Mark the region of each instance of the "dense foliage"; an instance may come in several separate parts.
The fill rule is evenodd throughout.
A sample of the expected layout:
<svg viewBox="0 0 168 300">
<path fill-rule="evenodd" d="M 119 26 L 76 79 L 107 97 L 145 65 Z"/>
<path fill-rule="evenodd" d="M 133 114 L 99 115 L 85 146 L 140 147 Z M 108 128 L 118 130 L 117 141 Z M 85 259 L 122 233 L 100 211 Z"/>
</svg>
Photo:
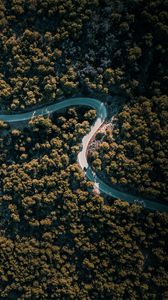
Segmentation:
<svg viewBox="0 0 168 300">
<path fill-rule="evenodd" d="M 131 105 L 125 105 L 120 113 L 113 117 L 112 127 L 107 127 L 105 133 L 98 133 L 97 138 L 96 147 L 90 149 L 90 161 L 94 170 L 105 180 L 110 184 L 114 185 L 119 188 L 125 188 L 133 192 L 139 193 L 154 199 L 163 201 L 164 200 L 168 201 L 168 173 L 166 167 L 168 164 L 168 151 L 167 147 L 168 143 L 168 129 L 167 125 L 168 113 L 168 96 L 163 96 L 161 97 L 154 97 L 150 100 L 144 97 L 140 97 L 139 100 Z"/>
<path fill-rule="evenodd" d="M 24 122 L 10 125 L 0 121 L 0 300 L 46 299 L 81 300 L 132 300 L 136 299 L 157 300 L 168 300 L 168 279 L 166 273 L 168 267 L 167 254 L 167 214 L 146 210 L 142 207 L 97 194 L 77 163 L 77 155 L 80 150 L 82 137 L 86 134 L 96 117 L 95 110 L 70 108 L 52 116 L 32 118 L 28 123 Z M 71 96 L 92 96 L 105 101 L 108 107 L 110 125 L 104 132 L 97 135 L 95 145 L 99 145 L 90 154 L 91 164 L 103 179 L 122 189 L 127 188 L 158 200 L 166 200 L 167 166 L 166 130 L 168 70 L 167 66 L 168 56 L 168 0 L 0 0 L 0 105 L 1 113 L 6 112 L 13 113 L 35 108 Z M 111 128 L 111 116 L 114 114 Z"/>
<path fill-rule="evenodd" d="M 167 66 L 168 55 L 166 46 L 168 41 L 168 5 L 167 1 L 157 0 L 117 0 L 113 1 L 105 0 L 71 0 L 67 1 L 57 0 L 1 0 L 0 29 L 0 100 L 3 108 L 9 110 L 20 110 L 38 104 L 51 101 L 55 101 L 58 97 L 77 94 L 95 94 L 99 97 L 104 97 L 118 93 L 124 94 L 124 98 L 134 97 L 140 94 L 150 97 L 166 93 L 168 81 Z"/>
<path fill-rule="evenodd" d="M 148 213 L 141 209 L 118 202 L 111 207 L 103 204 L 102 198 L 94 197 L 90 199 L 84 195 L 75 200 L 62 200 L 63 209 L 57 209 L 55 213 L 55 220 L 52 225 L 43 224 L 40 230 L 41 236 L 40 240 L 32 235 L 27 236 L 18 234 L 12 239 L 1 235 L 0 240 L 1 282 L 0 287 L 1 299 L 73 299 L 78 300 L 103 299 L 107 300 L 132 299 L 167 299 L 168 295 L 166 290 L 167 282 L 166 270 L 167 266 L 166 251 L 166 246 L 167 220 L 165 215 Z"/>
<path fill-rule="evenodd" d="M 9 129 L 5 136 L 1 140 L 1 160 L 0 183 L 3 193 L 2 200 L 2 214 L 1 223 L 6 220 L 6 213 L 10 215 L 11 221 L 7 227 L 14 231 L 14 226 L 13 221 L 19 223 L 23 230 L 29 231 L 29 224 L 32 228 L 44 224 L 51 224 L 54 217 L 56 208 L 55 204 L 59 205 L 63 195 L 67 196 L 66 203 L 71 200 L 73 202 L 80 193 L 84 192 L 86 196 L 88 195 L 87 188 L 93 185 L 85 180 L 83 171 L 80 169 L 76 161 L 77 152 L 79 152 L 81 139 L 82 137 L 90 127 L 89 120 L 91 116 L 95 118 L 95 111 L 93 110 L 86 112 L 79 118 L 75 109 L 69 109 L 66 119 L 62 114 L 56 118 L 56 125 L 51 119 L 45 118 L 40 116 L 29 121 L 28 127 L 24 129 Z"/>
<path fill-rule="evenodd" d="M 117 200 L 109 199 L 107 204 L 104 198 L 93 193 L 91 183 L 85 178 L 76 161 L 76 154 L 79 150 L 81 138 L 90 127 L 90 120 L 96 118 L 93 110 L 79 112 L 72 108 L 64 114 L 54 115 L 52 119 L 39 116 L 31 120 L 26 128 L 11 128 L 2 122 L 1 127 L 5 132 L 1 139 L 1 188 L 3 192 L 0 203 L 1 232 L 0 241 L 0 291 L 1 299 L 126 299 L 158 299 L 167 297 L 166 287 L 167 283 L 166 272 L 167 262 L 166 255 L 167 215 L 159 212 L 153 213 L 135 205 L 131 205 Z"/>
</svg>

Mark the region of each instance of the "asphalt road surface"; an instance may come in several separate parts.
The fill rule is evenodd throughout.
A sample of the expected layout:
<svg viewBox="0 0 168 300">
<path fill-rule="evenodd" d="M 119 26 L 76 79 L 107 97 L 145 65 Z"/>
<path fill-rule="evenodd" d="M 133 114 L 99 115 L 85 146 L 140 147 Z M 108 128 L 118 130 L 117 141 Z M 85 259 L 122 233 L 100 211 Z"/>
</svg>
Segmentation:
<svg viewBox="0 0 168 300">
<path fill-rule="evenodd" d="M 32 117 L 41 115 L 44 116 L 60 110 L 69 107 L 83 105 L 88 106 L 96 110 L 97 114 L 97 118 L 89 133 L 82 139 L 82 147 L 81 151 L 78 155 L 78 162 L 82 169 L 84 170 L 85 174 L 90 181 L 94 182 L 96 187 L 102 192 L 112 197 L 126 201 L 130 203 L 138 203 L 151 210 L 156 210 L 166 212 L 168 211 L 168 206 L 159 202 L 146 199 L 142 197 L 136 196 L 129 193 L 120 191 L 108 185 L 101 180 L 95 173 L 88 164 L 87 159 L 87 148 L 90 141 L 100 127 L 105 121 L 107 116 L 107 110 L 105 105 L 100 101 L 96 99 L 90 98 L 73 98 L 65 100 L 60 102 L 43 107 L 29 112 L 14 114 L 6 114 L 0 115 L 0 120 L 11 123 L 13 122 L 24 121 L 31 119 Z"/>
</svg>

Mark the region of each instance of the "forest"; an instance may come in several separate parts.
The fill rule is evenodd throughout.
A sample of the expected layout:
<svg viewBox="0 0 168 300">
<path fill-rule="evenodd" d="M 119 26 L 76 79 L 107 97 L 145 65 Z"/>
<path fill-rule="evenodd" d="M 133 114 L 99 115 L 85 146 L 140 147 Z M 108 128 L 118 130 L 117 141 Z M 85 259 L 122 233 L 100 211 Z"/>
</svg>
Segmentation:
<svg viewBox="0 0 168 300">
<path fill-rule="evenodd" d="M 77 156 L 81 148 L 81 141 L 96 120 L 96 112 L 87 106 L 67 108 L 51 115 L 34 117 L 27 121 L 8 124 L 0 119 L 0 300 L 51 300 L 100 300 L 168 300 L 167 254 L 168 220 L 168 213 L 145 209 L 142 205 L 132 204 L 97 192 L 93 189 L 94 183 L 87 179 L 77 160 Z M 72 97 L 89 97 L 98 99 L 104 102 L 108 111 L 108 115 L 105 126 L 97 133 L 88 150 L 88 159 L 92 168 L 103 181 L 121 190 L 144 196 L 155 201 L 167 203 L 168 199 L 167 185 L 168 181 L 167 138 L 168 97 L 167 93 L 168 77 L 168 0 L 0 0 L 0 115 L 22 113 Z"/>
<path fill-rule="evenodd" d="M 138 95 L 149 97 L 162 95 L 167 93 L 168 76 L 167 72 L 168 12 L 168 4 L 166 0 L 126 0 L 70 0 L 66 1 L 58 0 L 0 0 L 1 9 L 0 18 L 0 45 L 1 49 L 0 78 L 0 101 L 2 109 L 12 111 L 23 110 L 39 104 L 47 103 L 68 95 L 83 94 L 96 95 L 100 98 L 106 99 L 115 94 L 122 94 L 124 99 L 135 99 Z"/>
<path fill-rule="evenodd" d="M 112 124 L 112 127 L 107 127 L 105 133 L 99 132 L 96 137 L 96 147 L 90 146 L 89 157 L 92 167 L 101 178 L 119 189 L 130 190 L 155 200 L 159 200 L 163 202 L 168 201 L 168 174 L 166 166 L 168 165 L 168 134 L 167 122 L 168 118 L 168 96 L 156 96 L 149 100 L 148 98 L 141 96 L 138 100 L 130 106 L 124 104 L 122 111 L 114 116 Z"/>
<path fill-rule="evenodd" d="M 151 212 L 140 206 L 134 205 L 118 200 L 110 199 L 106 200 L 103 196 L 93 193 L 92 183 L 86 179 L 83 172 L 76 162 L 76 154 L 79 150 L 81 137 L 88 131 L 91 123 L 95 118 L 95 112 L 91 110 L 70 108 L 65 112 L 53 115 L 52 118 L 37 117 L 29 121 L 26 127 L 14 128 L 5 123 L 1 123 L 1 130 L 5 128 L 6 133 L 1 139 L 1 171 L 0 175 L 3 194 L 0 197 L 1 239 L 0 248 L 0 270 L 1 278 L 0 291 L 1 299 L 154 299 L 167 298 L 167 279 L 166 275 L 167 261 L 166 253 L 168 228 L 168 217 L 166 213 Z"/>
</svg>

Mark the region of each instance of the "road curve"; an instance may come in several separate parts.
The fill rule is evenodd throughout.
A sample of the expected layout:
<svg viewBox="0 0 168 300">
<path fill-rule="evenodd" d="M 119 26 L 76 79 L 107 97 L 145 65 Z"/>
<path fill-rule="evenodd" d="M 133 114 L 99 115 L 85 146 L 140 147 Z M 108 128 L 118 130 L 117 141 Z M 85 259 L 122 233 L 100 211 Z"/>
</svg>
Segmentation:
<svg viewBox="0 0 168 300">
<path fill-rule="evenodd" d="M 141 203 L 147 208 L 151 210 L 156 210 L 166 212 L 168 211 L 168 206 L 163 204 L 159 202 L 155 202 L 144 198 L 143 197 L 135 196 L 126 192 L 120 191 L 108 185 L 101 180 L 95 173 L 88 164 L 87 159 L 86 151 L 89 143 L 91 139 L 99 128 L 104 122 L 107 116 L 107 110 L 104 104 L 100 101 L 96 99 L 90 98 L 72 98 L 53 104 L 49 105 L 43 108 L 41 108 L 28 112 L 16 114 L 11 115 L 7 114 L 0 115 L 0 120 L 2 120 L 9 123 L 21 121 L 26 121 L 30 119 L 35 116 L 43 115 L 43 116 L 71 106 L 81 105 L 90 107 L 96 110 L 97 114 L 97 118 L 89 133 L 83 138 L 82 143 L 83 146 L 81 151 L 78 155 L 78 160 L 79 164 L 84 171 L 89 180 L 93 181 L 98 186 L 100 191 L 110 196 L 126 201 L 130 203 L 134 203 L 136 202 Z"/>
</svg>

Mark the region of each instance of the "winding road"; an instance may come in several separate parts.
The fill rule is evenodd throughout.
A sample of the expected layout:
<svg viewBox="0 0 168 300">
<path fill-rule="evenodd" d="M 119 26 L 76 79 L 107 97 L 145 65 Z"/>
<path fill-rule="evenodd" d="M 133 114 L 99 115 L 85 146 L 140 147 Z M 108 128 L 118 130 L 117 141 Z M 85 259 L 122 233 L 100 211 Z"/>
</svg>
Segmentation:
<svg viewBox="0 0 168 300">
<path fill-rule="evenodd" d="M 95 183 L 95 186 L 97 186 L 101 192 L 113 197 L 126 201 L 130 203 L 134 203 L 136 202 L 142 204 L 147 208 L 151 210 L 156 210 L 166 212 L 168 211 L 168 206 L 163 204 L 159 202 L 155 202 L 147 199 L 124 192 L 118 190 L 108 185 L 101 180 L 95 173 L 88 164 L 87 159 L 87 148 L 91 139 L 95 134 L 100 127 L 105 121 L 107 116 L 107 110 L 105 105 L 100 101 L 96 99 L 90 98 L 73 98 L 65 100 L 60 102 L 46 106 L 46 107 L 35 110 L 29 112 L 14 114 L 11 115 L 7 114 L 0 115 L 0 120 L 10 123 L 15 122 L 26 121 L 30 119 L 35 116 L 43 115 L 44 116 L 65 108 L 78 105 L 88 106 L 96 110 L 97 114 L 97 118 L 89 133 L 83 138 L 82 143 L 82 149 L 78 156 L 78 160 L 79 164 L 84 171 L 88 179 Z"/>
</svg>

